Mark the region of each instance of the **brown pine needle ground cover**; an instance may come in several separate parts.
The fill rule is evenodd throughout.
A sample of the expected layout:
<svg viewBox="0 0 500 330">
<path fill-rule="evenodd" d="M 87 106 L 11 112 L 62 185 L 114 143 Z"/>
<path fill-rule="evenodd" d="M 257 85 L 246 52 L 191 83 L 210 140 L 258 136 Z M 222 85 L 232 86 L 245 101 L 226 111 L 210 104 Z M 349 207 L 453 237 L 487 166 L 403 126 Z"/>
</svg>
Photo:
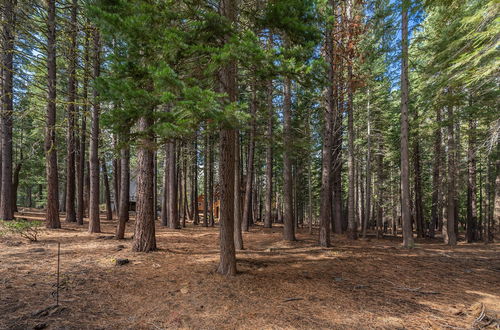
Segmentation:
<svg viewBox="0 0 500 330">
<path fill-rule="evenodd" d="M 189 227 L 181 230 L 171 230 L 157 225 L 157 240 L 159 251 L 147 254 L 130 252 L 133 221 L 127 224 L 127 240 L 119 241 L 107 238 L 114 234 L 115 222 L 103 221 L 103 233 L 91 235 L 86 232 L 87 227 L 64 223 L 61 230 L 43 231 L 38 243 L 29 243 L 18 238 L 0 238 L 0 329 L 27 329 L 35 327 L 53 329 L 155 329 L 178 328 L 213 329 L 281 329 L 285 328 L 316 329 L 467 329 L 484 327 L 497 328 L 500 311 L 500 244 L 463 244 L 451 249 L 436 241 L 417 241 L 416 248 L 408 251 L 400 248 L 400 240 L 393 238 L 348 241 L 341 237 L 334 237 L 332 248 L 327 249 L 316 247 L 316 234 L 310 236 L 305 229 L 299 230 L 297 243 L 281 242 L 281 228 L 265 229 L 256 226 L 243 236 L 246 250 L 237 253 L 239 275 L 233 278 L 221 277 L 214 272 L 218 259 L 218 228 Z M 56 278 L 57 242 L 61 242 L 60 307 L 53 307 Z M 130 259 L 129 263 L 118 267 L 115 262 L 117 258 Z"/>
</svg>

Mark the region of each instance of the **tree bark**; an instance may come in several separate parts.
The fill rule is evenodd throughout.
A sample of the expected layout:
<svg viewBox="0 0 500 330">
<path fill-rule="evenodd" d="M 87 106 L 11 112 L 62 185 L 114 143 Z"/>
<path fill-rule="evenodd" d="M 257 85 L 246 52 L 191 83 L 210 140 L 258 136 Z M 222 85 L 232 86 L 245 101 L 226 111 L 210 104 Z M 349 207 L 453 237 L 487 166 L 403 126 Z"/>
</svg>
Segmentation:
<svg viewBox="0 0 500 330">
<path fill-rule="evenodd" d="M 119 212 L 118 210 L 119 218 L 116 236 L 117 239 L 124 239 L 126 224 L 129 220 L 130 180 L 130 151 L 127 143 L 128 141 L 128 134 L 125 134 L 125 138 L 123 142 L 120 153 L 121 170 L 120 187 L 120 193 Z"/>
<path fill-rule="evenodd" d="M 169 197 L 167 205 L 168 213 L 169 227 L 172 229 L 180 229 L 178 210 L 177 196 L 178 192 L 176 170 L 177 172 L 176 159 L 176 140 L 167 143 L 169 149 L 168 158 L 169 158 L 168 175 L 168 195 Z"/>
<path fill-rule="evenodd" d="M 74 132 L 76 108 L 76 76 L 77 54 L 77 35 L 78 31 L 77 22 L 77 0 L 72 0 L 71 10 L 70 35 L 70 44 L 68 63 L 68 95 L 67 118 L 68 124 L 66 140 L 67 145 L 66 156 L 66 222 L 76 222 L 75 199 L 75 132 Z"/>
<path fill-rule="evenodd" d="M 293 210 L 293 187 L 292 164 L 292 146 L 291 146 L 293 137 L 292 134 L 292 110 L 291 105 L 292 83 L 290 77 L 284 76 L 284 106 L 283 110 L 284 122 L 283 132 L 284 136 L 284 149 L 283 158 L 284 176 L 283 180 L 284 208 L 283 218 L 284 224 L 283 239 L 289 241 L 295 241 L 294 215 Z"/>
<path fill-rule="evenodd" d="M 13 60 L 15 37 L 15 10 L 16 0 L 6 0 L 3 4 L 3 22 L 2 26 L 3 30 L 2 74 L 2 97 L 1 120 L 1 183 L 0 206 L 0 220 L 12 220 L 14 216 L 13 204 L 15 204 L 12 188 L 13 160 L 13 97 L 13 75 L 14 69 Z"/>
<path fill-rule="evenodd" d="M 228 127 L 223 126 L 220 131 L 220 164 L 219 162 L 221 207 L 220 220 L 220 262 L 218 268 L 218 273 L 228 276 L 232 276 L 236 274 L 236 261 L 234 239 L 234 201 L 235 191 L 235 147 L 237 135 L 235 130 Z M 237 101 L 237 84 L 236 80 L 237 72 L 237 67 L 235 61 L 231 61 L 222 67 L 219 73 L 219 79 L 222 92 L 226 93 L 228 96 L 226 103 Z M 220 4 L 220 14 L 232 23 L 236 23 L 237 0 L 222 0 Z M 232 33 L 226 33 L 224 40 L 225 43 L 229 42 Z"/>
<path fill-rule="evenodd" d="M 433 165 L 432 190 L 431 221 L 429 232 L 429 237 L 434 239 L 435 235 L 435 230 L 437 229 L 438 223 L 442 221 L 440 218 L 441 210 L 440 196 L 441 176 L 440 172 L 441 168 L 441 145 L 442 141 L 441 130 L 441 108 L 438 106 L 436 109 L 436 123 L 438 126 L 435 132 L 434 145 L 434 161 Z"/>
<path fill-rule="evenodd" d="M 403 246 L 407 248 L 412 248 L 414 245 L 411 221 L 410 207 L 409 166 L 409 149 L 408 145 L 409 141 L 408 112 L 409 93 L 408 80 L 408 5 L 407 1 L 403 1 L 402 5 L 402 39 L 401 43 L 402 47 L 401 84 L 401 192 L 402 196 L 401 201 L 401 212 L 403 232 Z"/>
<path fill-rule="evenodd" d="M 370 92 L 368 89 L 367 117 L 367 139 L 366 172 L 366 204 L 365 213 L 363 221 L 363 233 L 362 235 L 365 239 L 368 224 L 370 219 L 371 213 L 371 203 L 372 197 L 371 190 L 372 186 L 371 169 L 371 118 L 370 95 Z"/>
<path fill-rule="evenodd" d="M 89 227 L 88 231 L 91 233 L 101 233 L 100 224 L 99 199 L 100 195 L 99 178 L 99 159 L 98 155 L 99 141 L 99 115 L 100 109 L 99 94 L 96 88 L 94 86 L 93 93 L 93 100 L 91 118 L 91 134 L 90 138 L 89 163 L 90 170 L 89 175 L 90 179 L 89 218 Z M 93 29 L 93 78 L 96 79 L 100 74 L 100 38 L 98 29 Z"/>
<path fill-rule="evenodd" d="M 456 210 L 455 206 L 456 200 L 456 181 L 455 177 L 456 169 L 455 159 L 456 153 L 456 148 L 454 138 L 453 107 L 451 104 L 448 108 L 448 181 L 447 209 L 446 228 L 445 244 L 452 246 L 457 245 L 456 231 L 455 233 Z"/>
<path fill-rule="evenodd" d="M 243 210 L 242 226 L 242 230 L 249 231 L 250 223 L 254 223 L 251 219 L 252 213 L 251 209 L 252 205 L 253 186 L 254 166 L 255 137 L 256 125 L 255 117 L 256 117 L 257 100 L 256 89 L 255 83 L 253 83 L 252 90 L 252 97 L 250 109 L 251 123 L 249 138 L 248 152 L 247 163 L 247 170 L 245 192 Z"/>
<path fill-rule="evenodd" d="M 47 67 L 48 75 L 47 79 L 48 85 L 48 96 L 46 122 L 45 151 L 46 157 L 47 193 L 46 218 L 46 227 L 55 229 L 61 227 L 59 216 L 59 198 L 57 160 L 56 135 L 56 78 L 56 33 L 55 10 L 56 12 L 55 0 L 46 0 L 48 12 L 47 19 Z M 6 163 L 5 158 L 2 163 Z M 6 191 L 2 191 L 4 195 Z"/>
<path fill-rule="evenodd" d="M 111 206 L 111 194 L 109 180 L 107 169 L 107 167 L 104 159 L 101 160 L 102 167 L 102 171 L 104 184 L 105 192 L 106 215 L 106 220 L 112 220 L 113 218 L 113 214 Z"/>
<path fill-rule="evenodd" d="M 350 64 L 348 67 L 348 105 L 347 103 L 348 111 L 348 182 L 349 180 L 348 189 L 348 220 L 347 237 L 350 239 L 357 239 L 357 228 L 355 214 L 355 168 L 354 145 L 354 117 L 352 81 L 352 67 Z"/>
<path fill-rule="evenodd" d="M 335 72 L 334 64 L 333 31 L 332 24 L 329 24 L 325 40 L 325 53 L 328 64 L 328 85 L 326 93 L 326 109 L 324 115 L 323 145 L 322 150 L 322 174 L 321 179 L 320 202 L 319 237 L 319 246 L 328 247 L 331 245 L 331 237 L 330 233 L 332 224 L 332 213 L 333 209 L 332 204 L 332 149 L 333 127 L 333 117 L 335 112 L 336 104 L 334 97 Z M 333 1 L 330 1 L 333 11 Z"/>
<path fill-rule="evenodd" d="M 168 143 L 165 146 L 165 160 L 164 164 L 163 187 L 162 209 L 161 214 L 161 222 L 160 222 L 162 226 L 168 226 L 169 212 L 168 208 L 169 196 L 169 176 L 170 170 L 169 172 L 170 160 L 169 162 L 170 154 L 170 147 Z"/>
<path fill-rule="evenodd" d="M 209 206 L 208 187 L 209 183 L 208 176 L 208 143 L 209 145 L 208 138 L 207 125 L 205 129 L 204 143 L 203 168 L 203 176 L 204 174 L 203 183 L 204 206 L 203 215 L 204 219 L 203 220 L 203 225 L 208 228 L 208 210 Z"/>
<path fill-rule="evenodd" d="M 235 145 L 234 168 L 234 185 L 235 183 L 234 190 L 234 242 L 236 250 L 243 250 L 244 248 L 243 240 L 242 235 L 242 228 L 241 195 L 241 186 L 240 157 L 240 143 L 239 132 L 237 129 L 235 133 L 236 136 L 234 141 Z"/>
<path fill-rule="evenodd" d="M 478 239 L 477 230 L 477 211 L 476 207 L 477 199 L 476 176 L 476 123 L 475 119 L 471 118 L 470 117 L 469 122 L 468 151 L 467 153 L 468 161 L 468 174 L 467 197 L 467 222 L 466 241 L 470 243 Z"/>
<path fill-rule="evenodd" d="M 150 131 L 153 123 L 150 118 L 144 116 L 139 119 L 139 131 L 144 133 L 139 139 L 139 144 L 137 154 L 138 162 L 136 215 L 136 219 L 132 251 L 139 252 L 148 252 L 156 250 L 154 207 L 153 197 L 154 193 L 153 173 L 154 171 L 154 155 L 153 148 L 154 140 Z"/>
</svg>

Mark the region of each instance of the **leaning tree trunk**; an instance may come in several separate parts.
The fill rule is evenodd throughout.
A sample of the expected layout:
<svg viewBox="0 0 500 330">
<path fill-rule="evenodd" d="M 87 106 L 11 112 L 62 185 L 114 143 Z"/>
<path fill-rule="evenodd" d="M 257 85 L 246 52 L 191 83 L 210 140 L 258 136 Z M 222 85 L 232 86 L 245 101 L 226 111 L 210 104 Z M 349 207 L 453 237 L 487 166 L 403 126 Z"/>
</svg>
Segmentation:
<svg viewBox="0 0 500 330">
<path fill-rule="evenodd" d="M 295 236 L 294 218 L 293 209 L 293 187 L 292 164 L 292 121 L 291 123 L 292 117 L 291 98 L 292 94 L 291 87 L 292 83 L 290 77 L 284 77 L 284 125 L 283 129 L 284 139 L 283 168 L 284 167 L 283 189 L 284 197 L 284 211 L 283 215 L 284 224 L 283 239 L 289 241 L 295 241 Z"/>
<path fill-rule="evenodd" d="M 138 162 L 137 189 L 136 196 L 137 194 L 136 220 L 132 250 L 136 252 L 148 252 L 156 250 L 154 206 L 153 204 L 154 186 L 153 178 L 154 174 L 154 140 L 150 131 L 153 124 L 152 119 L 145 116 L 139 119 L 139 131 L 143 134 L 140 138 L 137 154 Z"/>
<path fill-rule="evenodd" d="M 13 145 L 12 141 L 13 135 L 13 75 L 14 69 L 13 60 L 15 36 L 14 32 L 15 24 L 15 0 L 5 0 L 3 6 L 3 48 L 2 69 L 3 77 L 2 89 L 1 126 L 1 160 L 1 183 L 0 206 L 0 220 L 12 220 L 14 216 L 13 204 L 16 202 L 13 198 L 12 184 L 13 160 Z M 55 71 L 54 73 L 54 94 L 55 92 Z M 54 42 L 55 44 L 55 30 L 54 32 Z M 53 48 L 54 53 L 56 48 Z"/>
<path fill-rule="evenodd" d="M 67 118 L 68 125 L 66 141 L 67 145 L 66 173 L 67 177 L 66 182 L 66 222 L 76 222 L 75 199 L 75 131 L 74 133 L 76 108 L 75 104 L 76 100 L 76 76 L 77 54 L 77 5 L 78 7 L 77 0 L 73 0 L 71 8 L 71 24 L 70 37 L 71 43 L 69 51 L 68 66 L 68 95 Z"/>
<path fill-rule="evenodd" d="M 48 75 L 47 79 L 48 85 L 48 96 L 46 122 L 45 149 L 46 157 L 47 193 L 46 218 L 46 228 L 61 228 L 59 216 L 59 199 L 56 138 L 56 81 L 56 28 L 55 15 L 56 9 L 55 0 L 47 0 L 48 13 L 47 20 L 47 67 Z M 5 194 L 5 192 L 2 188 L 2 193 Z M 7 160 L 3 159 L 4 164 Z"/>
<path fill-rule="evenodd" d="M 119 214 L 118 225 L 116 235 L 116 239 L 123 239 L 124 237 L 126 224 L 129 219 L 129 212 L 130 178 L 130 151 L 128 146 L 126 142 L 128 141 L 128 134 L 124 134 L 127 138 L 123 143 L 120 153 L 121 170 L 120 187 L 120 198 L 118 216 Z"/>
<path fill-rule="evenodd" d="M 410 248 L 414 247 L 410 209 L 409 163 L 409 149 L 408 145 L 409 141 L 408 114 L 409 91 L 408 82 L 408 5 L 407 1 L 403 1 L 402 6 L 402 54 L 401 77 L 401 195 L 401 213 L 403 232 L 403 247 Z"/>
<path fill-rule="evenodd" d="M 90 178 L 89 205 L 89 227 L 88 231 L 91 233 L 101 233 L 100 224 L 99 199 L 100 195 L 99 178 L 99 160 L 98 156 L 99 140 L 99 118 L 100 106 L 98 98 L 99 98 L 99 94 L 96 88 L 94 86 L 93 95 L 92 115 L 89 157 L 89 163 L 90 170 L 89 174 Z M 95 80 L 100 74 L 100 38 L 98 29 L 94 29 L 93 34 L 93 76 Z"/>
</svg>

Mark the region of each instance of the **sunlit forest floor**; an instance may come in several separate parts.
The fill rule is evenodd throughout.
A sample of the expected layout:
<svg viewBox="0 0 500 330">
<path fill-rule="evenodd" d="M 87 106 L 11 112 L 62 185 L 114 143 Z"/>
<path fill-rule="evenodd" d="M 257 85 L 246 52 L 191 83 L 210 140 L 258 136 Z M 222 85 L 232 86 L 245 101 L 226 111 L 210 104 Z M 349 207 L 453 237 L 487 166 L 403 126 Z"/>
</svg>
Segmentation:
<svg viewBox="0 0 500 330">
<path fill-rule="evenodd" d="M 369 239 L 352 242 L 335 235 L 332 248 L 324 249 L 316 246 L 316 233 L 311 236 L 306 229 L 299 229 L 298 242 L 288 243 L 281 242 L 281 228 L 265 229 L 257 225 L 244 235 L 245 250 L 237 253 L 239 276 L 227 278 L 215 274 L 218 257 L 218 228 L 193 227 L 191 223 L 183 230 L 171 230 L 157 225 L 157 244 L 160 251 L 147 254 L 130 252 L 133 221 L 127 224 L 127 239 L 122 241 L 108 238 L 114 234 L 115 222 L 102 221 L 103 234 L 89 235 L 85 227 L 64 223 L 61 230 L 42 232 L 39 242 L 29 243 L 18 238 L 0 238 L 0 329 L 58 328 L 73 329 L 151 329 L 176 328 L 231 329 L 329 328 L 342 329 L 431 329 L 496 327 L 500 313 L 500 245 L 479 243 L 470 245 L 462 243 L 452 249 L 437 241 L 417 240 L 416 249 L 408 250 L 400 249 L 400 238 Z M 60 307 L 55 307 L 57 242 L 61 243 Z M 128 258 L 130 263 L 120 266 L 116 265 L 116 258 Z"/>
</svg>

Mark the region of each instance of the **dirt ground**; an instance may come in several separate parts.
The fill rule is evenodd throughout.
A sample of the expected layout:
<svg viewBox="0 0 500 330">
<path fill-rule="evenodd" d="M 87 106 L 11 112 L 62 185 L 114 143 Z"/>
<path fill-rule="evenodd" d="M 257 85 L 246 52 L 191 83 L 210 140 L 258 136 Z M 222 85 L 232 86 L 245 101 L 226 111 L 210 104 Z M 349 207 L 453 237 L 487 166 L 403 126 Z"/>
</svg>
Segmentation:
<svg viewBox="0 0 500 330">
<path fill-rule="evenodd" d="M 159 251 L 152 253 L 134 253 L 130 251 L 133 220 L 127 226 L 127 240 L 108 239 L 114 232 L 115 222 L 103 221 L 103 234 L 88 234 L 85 227 L 64 223 L 61 230 L 43 231 L 39 242 L 31 243 L 18 238 L 0 238 L 0 329 L 154 329 L 175 328 L 220 329 L 464 329 L 488 327 L 497 329 L 500 310 L 500 244 L 460 244 L 452 249 L 437 241 L 417 241 L 416 249 L 402 250 L 399 238 L 370 239 L 351 242 L 335 235 L 332 249 L 316 247 L 316 235 L 309 235 L 306 229 L 298 231 L 296 243 L 281 242 L 281 228 L 266 229 L 254 227 L 244 235 L 245 250 L 237 253 L 239 274 L 233 278 L 225 278 L 215 273 L 218 257 L 218 228 L 188 227 L 181 230 L 172 230 L 157 226 L 157 243 Z M 57 242 L 61 242 L 60 307 L 54 307 L 56 282 Z M 116 258 L 128 258 L 130 263 L 120 266 L 115 264 Z"/>
</svg>

